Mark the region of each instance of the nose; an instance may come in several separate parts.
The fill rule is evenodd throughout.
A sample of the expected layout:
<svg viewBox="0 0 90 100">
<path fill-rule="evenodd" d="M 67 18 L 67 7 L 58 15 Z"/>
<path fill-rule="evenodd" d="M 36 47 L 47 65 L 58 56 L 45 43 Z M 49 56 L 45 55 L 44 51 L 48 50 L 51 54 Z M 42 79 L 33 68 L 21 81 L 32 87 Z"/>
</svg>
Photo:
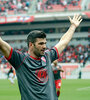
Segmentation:
<svg viewBox="0 0 90 100">
<path fill-rule="evenodd" d="M 46 44 L 43 44 L 43 48 L 46 49 Z"/>
</svg>

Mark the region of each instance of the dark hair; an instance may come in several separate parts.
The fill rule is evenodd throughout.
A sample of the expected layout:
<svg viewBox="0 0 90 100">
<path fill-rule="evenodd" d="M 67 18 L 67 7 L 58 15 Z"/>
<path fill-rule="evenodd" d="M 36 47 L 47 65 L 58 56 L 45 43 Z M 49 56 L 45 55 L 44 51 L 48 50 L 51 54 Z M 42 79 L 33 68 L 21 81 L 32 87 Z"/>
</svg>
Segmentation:
<svg viewBox="0 0 90 100">
<path fill-rule="evenodd" d="M 29 48 L 29 42 L 35 43 L 36 42 L 36 38 L 46 38 L 46 36 L 45 32 L 37 30 L 33 30 L 35 31 L 32 31 L 28 34 L 27 39 L 27 44 Z"/>
</svg>

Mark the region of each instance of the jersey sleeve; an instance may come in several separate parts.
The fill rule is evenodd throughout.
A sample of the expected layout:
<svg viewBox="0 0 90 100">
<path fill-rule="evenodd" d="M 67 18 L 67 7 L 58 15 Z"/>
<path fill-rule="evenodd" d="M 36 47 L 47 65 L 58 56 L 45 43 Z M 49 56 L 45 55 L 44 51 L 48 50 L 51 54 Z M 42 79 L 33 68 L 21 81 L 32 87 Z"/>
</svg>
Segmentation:
<svg viewBox="0 0 90 100">
<path fill-rule="evenodd" d="M 59 58 L 59 53 L 56 47 L 54 47 L 51 49 L 46 51 L 46 55 L 47 53 L 51 61 L 52 62 L 57 59 Z"/>
<path fill-rule="evenodd" d="M 20 51 L 16 50 L 15 51 L 12 47 L 10 53 L 10 54 L 8 58 L 5 57 L 16 70 L 18 69 L 24 58 L 24 56 Z"/>
</svg>

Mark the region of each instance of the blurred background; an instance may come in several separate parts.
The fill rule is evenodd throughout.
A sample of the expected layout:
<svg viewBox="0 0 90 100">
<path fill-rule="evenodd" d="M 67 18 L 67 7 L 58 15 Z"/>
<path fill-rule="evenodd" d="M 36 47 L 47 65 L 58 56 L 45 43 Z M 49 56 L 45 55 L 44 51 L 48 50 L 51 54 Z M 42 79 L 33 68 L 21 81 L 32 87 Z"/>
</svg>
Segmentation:
<svg viewBox="0 0 90 100">
<path fill-rule="evenodd" d="M 40 30 L 44 31 L 47 35 L 47 48 L 51 48 L 59 41 L 61 37 L 68 29 L 70 25 L 70 23 L 68 19 L 68 16 L 72 16 L 70 17 L 72 18 L 74 14 L 79 14 L 82 16 L 83 20 L 79 27 L 77 28 L 73 37 L 69 44 L 66 48 L 61 54 L 59 59 L 59 63 L 62 67 L 64 69 L 64 73 L 61 74 L 62 78 L 65 81 L 67 79 L 71 81 L 70 79 L 82 79 L 85 81 L 90 79 L 90 0 L 0 0 L 0 35 L 2 38 L 4 40 L 10 44 L 14 49 L 17 49 L 23 52 L 26 52 L 28 48 L 27 47 L 26 38 L 28 33 L 33 30 Z M 11 68 L 11 65 L 10 65 L 0 51 L 0 78 L 3 82 L 3 79 L 7 79 L 8 77 L 7 73 L 8 73 Z M 3 98 L 2 98 L 1 100 L 7 100 Z M 69 100 L 73 100 L 71 99 L 69 98 Z M 80 99 L 83 100 L 85 100 L 85 99 Z M 87 83 L 86 86 L 88 86 Z M 65 100 L 64 97 L 63 100 Z M 77 100 L 81 100 L 79 99 L 77 99 Z M 89 100 L 90 99 L 86 99 L 87 100 Z M 63 87 L 62 90 L 63 92 Z"/>
</svg>

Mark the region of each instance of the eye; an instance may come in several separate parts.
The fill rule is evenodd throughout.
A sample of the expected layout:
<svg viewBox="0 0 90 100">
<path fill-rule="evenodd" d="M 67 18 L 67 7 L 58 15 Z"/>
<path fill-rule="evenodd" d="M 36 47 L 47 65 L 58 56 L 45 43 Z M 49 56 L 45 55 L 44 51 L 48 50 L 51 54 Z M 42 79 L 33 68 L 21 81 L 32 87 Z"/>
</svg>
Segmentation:
<svg viewBox="0 0 90 100">
<path fill-rule="evenodd" d="M 43 45 L 45 43 L 40 43 L 38 44 Z"/>
<path fill-rule="evenodd" d="M 45 44 L 47 43 L 45 42 L 46 43 L 42 42 L 38 44 L 42 45 Z"/>
</svg>

